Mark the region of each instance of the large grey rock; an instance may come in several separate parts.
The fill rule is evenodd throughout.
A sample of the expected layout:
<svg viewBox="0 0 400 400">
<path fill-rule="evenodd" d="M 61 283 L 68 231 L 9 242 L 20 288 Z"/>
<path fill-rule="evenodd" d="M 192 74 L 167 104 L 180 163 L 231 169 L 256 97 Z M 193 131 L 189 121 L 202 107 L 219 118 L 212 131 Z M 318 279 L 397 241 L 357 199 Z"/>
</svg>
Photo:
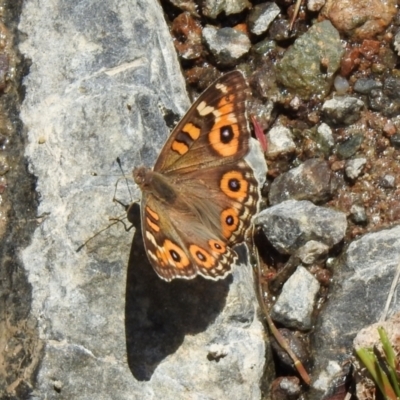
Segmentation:
<svg viewBox="0 0 400 400">
<path fill-rule="evenodd" d="M 257 318 L 251 268 L 244 266 L 234 269 L 233 276 L 221 282 L 211 282 L 199 279 L 190 282 L 180 281 L 168 284 L 160 280 L 151 269 L 144 252 L 139 229 L 131 247 L 132 233 L 126 233 L 119 223 L 92 239 L 80 252 L 75 251 L 83 242 L 108 224 L 108 219 L 122 214 L 121 206 L 112 203 L 115 182 L 121 175 L 115 160 L 119 157 L 127 173 L 138 164 L 152 165 L 168 133 L 164 117 L 181 116 L 189 105 L 179 67 L 158 1 L 110 2 L 52 0 L 39 5 L 29 0 L 24 5 L 19 29 L 27 35 L 20 51 L 33 62 L 26 80 L 26 96 L 22 109 L 22 117 L 30 141 L 26 151 L 31 172 L 37 176 L 37 187 L 41 200 L 38 213 L 45 218 L 33 235 L 31 244 L 20 255 L 32 287 L 32 316 L 36 319 L 43 348 L 32 399 L 180 399 L 195 398 L 258 399 L 261 395 L 259 387 L 265 360 L 263 327 Z M 117 186 L 117 198 L 126 204 L 132 200 L 124 181 Z M 130 184 L 133 199 L 139 196 L 135 187 Z"/>
<path fill-rule="evenodd" d="M 352 355 L 352 342 L 359 331 L 367 325 L 378 321 L 383 314 L 391 286 L 397 270 L 400 259 L 400 225 L 390 229 L 368 234 L 351 243 L 344 256 L 336 265 L 334 279 L 327 304 L 316 325 L 313 336 L 313 348 L 318 348 L 315 358 L 315 365 L 313 373 L 313 387 L 309 399 L 318 400 L 322 398 L 322 394 L 331 383 L 334 376 Z M 389 305 L 388 318 L 400 311 L 400 304 L 398 300 L 400 292 L 400 288 L 397 284 Z"/>
<path fill-rule="evenodd" d="M 337 188 L 337 181 L 329 165 L 326 161 L 318 159 L 309 159 L 300 165 L 282 174 L 275 179 L 271 185 L 269 196 L 269 200 L 272 205 L 275 205 L 286 200 L 292 199 L 301 200 L 309 200 L 315 203 L 325 201 L 330 198 Z"/>
<path fill-rule="evenodd" d="M 308 99 L 315 95 L 325 96 L 329 92 L 333 82 L 335 73 L 340 66 L 340 61 L 344 51 L 341 43 L 339 34 L 329 20 L 316 23 L 305 33 L 298 38 L 294 43 L 285 53 L 283 57 L 276 65 L 277 80 L 290 91 L 302 99 Z"/>
<path fill-rule="evenodd" d="M 328 208 L 316 206 L 308 201 L 287 200 L 277 205 L 271 207 L 260 212 L 256 220 L 256 224 L 260 225 L 265 235 L 273 246 L 282 254 L 294 254 L 309 241 L 317 241 L 323 243 L 331 248 L 343 240 L 347 227 L 347 221 L 344 213 Z"/>
</svg>

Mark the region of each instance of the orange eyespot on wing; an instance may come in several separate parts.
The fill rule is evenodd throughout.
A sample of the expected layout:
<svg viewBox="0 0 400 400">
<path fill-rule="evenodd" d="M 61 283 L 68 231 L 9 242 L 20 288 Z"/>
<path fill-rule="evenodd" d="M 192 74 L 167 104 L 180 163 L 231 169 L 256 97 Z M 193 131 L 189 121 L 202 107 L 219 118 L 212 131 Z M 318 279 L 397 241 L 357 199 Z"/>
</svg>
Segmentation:
<svg viewBox="0 0 400 400">
<path fill-rule="evenodd" d="M 214 257 L 212 255 L 202 248 L 196 245 L 191 245 L 189 248 L 190 253 L 197 265 L 198 264 L 207 269 L 213 268 L 215 265 L 216 261 Z"/>
<path fill-rule="evenodd" d="M 224 210 L 223 210 L 221 214 L 221 224 L 223 235 L 224 237 L 228 239 L 232 234 L 232 233 L 236 231 L 239 225 L 239 216 L 238 211 L 234 208 L 228 208 Z"/>
<path fill-rule="evenodd" d="M 246 198 L 248 193 L 249 183 L 245 178 L 242 172 L 233 170 L 234 171 L 229 171 L 224 174 L 221 179 L 220 184 L 220 190 L 224 193 L 229 197 L 238 201 L 242 201 Z"/>
<path fill-rule="evenodd" d="M 211 146 L 220 156 L 225 157 L 233 156 L 238 152 L 239 146 L 239 138 L 240 134 L 237 117 L 234 112 L 234 107 L 235 95 L 231 94 L 223 97 L 220 101 L 217 108 L 213 113 L 215 116 L 215 121 L 213 126 L 210 131 L 208 139 Z"/>
<path fill-rule="evenodd" d="M 232 265 L 237 257 L 236 252 L 229 247 L 228 248 L 222 240 L 211 239 L 206 242 L 205 247 L 194 244 L 189 246 L 189 251 L 195 265 L 197 272 L 205 278 L 214 280 L 225 277 L 230 271 Z"/>
<path fill-rule="evenodd" d="M 220 254 L 224 254 L 226 251 L 226 246 L 222 241 L 214 240 L 209 240 L 208 243 L 212 251 Z"/>
<path fill-rule="evenodd" d="M 190 261 L 181 247 L 180 247 L 171 241 L 166 239 L 162 247 L 157 250 L 159 250 L 157 254 L 163 260 L 167 261 L 168 265 L 180 269 L 184 269 L 190 265 Z"/>
</svg>

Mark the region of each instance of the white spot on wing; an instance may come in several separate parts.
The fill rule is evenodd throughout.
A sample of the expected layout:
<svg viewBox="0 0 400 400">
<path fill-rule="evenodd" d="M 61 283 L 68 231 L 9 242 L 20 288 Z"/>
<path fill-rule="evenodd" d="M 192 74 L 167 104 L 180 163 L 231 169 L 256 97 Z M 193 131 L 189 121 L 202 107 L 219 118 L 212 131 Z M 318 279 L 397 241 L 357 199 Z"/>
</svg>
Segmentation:
<svg viewBox="0 0 400 400">
<path fill-rule="evenodd" d="M 227 86 L 224 85 L 220 83 L 218 83 L 217 85 L 216 83 L 216 88 L 218 89 L 225 94 L 228 93 L 228 89 Z"/>
<path fill-rule="evenodd" d="M 234 114 L 235 113 L 229 113 L 227 119 L 232 123 L 237 123 L 237 119 Z"/>
<path fill-rule="evenodd" d="M 221 116 L 221 112 L 219 110 L 215 109 L 213 112 L 213 114 L 216 118 L 216 123 L 219 122 L 220 116 Z"/>
<path fill-rule="evenodd" d="M 158 259 L 154 253 L 149 250 L 147 250 L 148 256 L 155 261 L 158 261 Z"/>
<path fill-rule="evenodd" d="M 202 101 L 197 107 L 197 109 L 198 113 L 202 116 L 205 116 L 215 111 L 214 107 L 208 106 L 207 106 L 206 102 Z"/>
<path fill-rule="evenodd" d="M 148 231 L 146 231 L 146 238 L 156 247 L 158 247 L 157 243 L 153 235 Z"/>
</svg>

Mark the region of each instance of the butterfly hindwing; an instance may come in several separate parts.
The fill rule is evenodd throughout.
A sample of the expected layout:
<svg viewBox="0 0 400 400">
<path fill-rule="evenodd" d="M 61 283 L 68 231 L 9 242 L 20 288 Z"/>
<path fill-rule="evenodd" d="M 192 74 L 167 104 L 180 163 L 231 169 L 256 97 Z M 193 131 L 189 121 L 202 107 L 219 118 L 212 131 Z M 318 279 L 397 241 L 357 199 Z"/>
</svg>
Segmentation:
<svg viewBox="0 0 400 400">
<path fill-rule="evenodd" d="M 220 238 L 202 224 L 195 214 L 189 215 L 186 209 L 185 215 L 186 223 L 182 224 L 182 214 L 178 208 L 171 207 L 170 209 L 161 208 L 158 202 L 146 197 L 142 201 L 142 228 L 146 250 L 149 260 L 157 274 L 166 281 L 170 281 L 175 278 L 191 279 L 199 274 L 206 278 L 215 280 L 225 277 L 230 271 L 232 264 L 236 258 L 236 252 L 229 246 L 225 240 Z"/>
</svg>

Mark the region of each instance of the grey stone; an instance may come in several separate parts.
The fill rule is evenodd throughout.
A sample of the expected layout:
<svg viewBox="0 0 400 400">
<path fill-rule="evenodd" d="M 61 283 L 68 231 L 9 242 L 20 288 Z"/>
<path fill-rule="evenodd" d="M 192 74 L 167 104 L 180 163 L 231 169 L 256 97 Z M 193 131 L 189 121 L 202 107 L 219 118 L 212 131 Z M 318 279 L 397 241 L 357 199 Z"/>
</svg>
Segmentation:
<svg viewBox="0 0 400 400">
<path fill-rule="evenodd" d="M 369 94 L 372 90 L 377 89 L 381 89 L 383 85 L 382 84 L 382 83 L 373 79 L 364 78 L 360 78 L 355 82 L 354 87 L 353 86 L 355 92 L 363 94 Z"/>
<path fill-rule="evenodd" d="M 390 174 L 385 174 L 381 180 L 380 185 L 385 188 L 393 188 L 396 186 L 395 183 L 395 176 Z"/>
<path fill-rule="evenodd" d="M 296 328 L 300 330 L 307 330 L 311 329 L 313 321 L 312 316 L 317 294 L 319 290 L 320 286 L 315 277 L 311 274 L 302 266 L 298 266 L 295 272 L 286 282 L 283 286 L 282 291 L 278 299 L 272 308 L 271 313 L 271 317 L 276 321 L 281 323 L 286 327 Z"/>
<path fill-rule="evenodd" d="M 393 45 L 398 55 L 400 55 L 400 29 L 395 35 L 393 39 Z"/>
<path fill-rule="evenodd" d="M 362 170 L 365 165 L 367 161 L 365 158 L 357 158 L 355 159 L 347 160 L 345 166 L 345 172 L 347 177 L 351 179 L 355 179 L 361 174 Z"/>
<path fill-rule="evenodd" d="M 90 240 L 80 252 L 75 251 L 81 244 L 108 225 L 110 217 L 121 215 L 121 207 L 112 202 L 116 181 L 121 174 L 115 160 L 118 156 L 128 174 L 134 166 L 153 164 L 168 134 L 163 114 L 182 116 L 189 105 L 184 83 L 162 11 L 157 1 L 115 2 L 94 2 L 90 0 L 75 2 L 48 1 L 38 7 L 36 2 L 27 0 L 24 5 L 19 28 L 27 37 L 19 48 L 33 62 L 25 82 L 26 94 L 21 113 L 30 140 L 26 150 L 30 171 L 37 176 L 37 191 L 42 195 L 38 213 L 44 216 L 42 223 L 33 234 L 30 245 L 20 253 L 32 290 L 31 315 L 36 321 L 43 348 L 36 351 L 40 361 L 33 398 L 42 399 L 186 399 L 188 395 L 195 397 L 228 399 L 261 398 L 260 382 L 266 360 L 263 328 L 256 315 L 257 305 L 254 293 L 251 267 L 243 265 L 234 269 L 232 276 L 223 281 L 211 282 L 203 280 L 163 282 L 153 272 L 144 253 L 140 229 L 136 229 L 132 245 L 132 233 L 126 233 L 120 224 L 111 227 Z M 125 204 L 133 200 L 125 184 L 119 183 L 116 197 Z M 214 345 L 223 349 L 220 360 L 215 359 Z M 129 184 L 133 199 L 140 197 L 136 187 Z"/>
<path fill-rule="evenodd" d="M 239 59 L 246 54 L 247 54 L 251 47 L 251 43 L 248 37 L 243 33 L 229 27 L 218 29 L 209 25 L 203 29 L 203 38 L 207 47 L 215 58 L 217 63 L 224 66 L 231 66 L 236 65 Z"/>
<path fill-rule="evenodd" d="M 391 145 L 395 147 L 396 149 L 400 149 L 400 134 L 394 134 L 390 139 Z"/>
<path fill-rule="evenodd" d="M 271 207 L 260 212 L 255 222 L 261 226 L 265 235 L 274 247 L 280 252 L 284 254 L 293 254 L 310 240 L 314 240 L 331 247 L 340 242 L 344 237 L 347 226 L 347 222 L 345 214 L 331 209 L 316 206 L 308 201 L 287 200 L 277 205 Z"/>
<path fill-rule="evenodd" d="M 358 224 L 365 224 L 368 220 L 368 216 L 367 218 L 365 207 L 355 204 L 353 205 L 352 205 L 350 209 L 351 217 L 354 222 Z"/>
<path fill-rule="evenodd" d="M 170 0 L 172 4 L 182 10 L 182 11 L 186 11 L 190 13 L 190 14 L 194 16 L 199 17 L 198 11 L 197 10 L 197 6 L 194 0 Z"/>
<path fill-rule="evenodd" d="M 341 159 L 347 159 L 356 154 L 358 150 L 363 142 L 364 138 L 364 136 L 362 132 L 358 132 L 356 133 L 352 133 L 350 137 L 342 143 L 338 144 L 337 149 L 337 153 Z"/>
<path fill-rule="evenodd" d="M 277 204 L 285 200 L 291 199 L 304 200 L 310 200 L 314 202 L 323 201 L 330 198 L 337 185 L 336 180 L 327 162 L 319 159 L 311 159 L 306 161 L 298 167 L 294 168 L 287 172 L 282 174 L 275 179 L 271 185 L 269 195 L 269 200 L 272 205 Z"/>
<path fill-rule="evenodd" d="M 317 131 L 318 134 L 320 139 L 319 140 L 320 142 L 323 141 L 329 149 L 333 147 L 335 143 L 331 128 L 326 123 L 322 123 L 318 126 Z"/>
<path fill-rule="evenodd" d="M 325 306 L 324 313 L 321 314 L 314 331 L 312 347 L 318 349 L 315 358 L 315 369 L 312 375 L 312 388 L 309 399 L 323 399 L 322 394 L 330 384 L 334 375 L 329 371 L 332 365 L 339 367 L 352 357 L 352 343 L 357 333 L 364 327 L 379 320 L 383 313 L 388 294 L 397 270 L 400 259 L 400 225 L 383 231 L 368 234 L 350 244 L 343 258 L 337 260 L 329 300 Z M 395 300 L 400 297 L 400 288 L 397 284 L 389 309 L 388 318 L 400 311 L 400 302 Z"/>
<path fill-rule="evenodd" d="M 308 0 L 307 3 L 307 9 L 313 12 L 317 12 L 320 11 L 323 6 L 324 6 L 326 1 L 324 0 Z"/>
<path fill-rule="evenodd" d="M 269 130 L 267 135 L 268 145 L 267 154 L 268 158 L 274 158 L 278 156 L 283 155 L 294 152 L 296 150 L 296 146 L 293 140 L 291 130 L 283 126 L 275 126 Z"/>
<path fill-rule="evenodd" d="M 360 114 L 361 110 L 364 106 L 364 102 L 357 98 L 349 96 L 338 96 L 334 98 L 326 101 L 325 101 L 322 107 L 322 111 L 326 119 L 327 123 L 349 125 L 355 122 L 360 118 Z"/>
<path fill-rule="evenodd" d="M 303 264 L 307 265 L 311 265 L 317 262 L 322 260 L 328 254 L 329 248 L 328 246 L 324 244 L 314 240 L 310 240 L 303 246 L 297 251 L 296 256 L 299 257 Z"/>
<path fill-rule="evenodd" d="M 344 51 L 340 39 L 339 33 L 329 21 L 323 21 L 315 24 L 305 33 L 298 38 L 295 42 L 285 53 L 284 57 L 276 64 L 277 79 L 286 87 L 296 95 L 303 99 L 308 99 L 314 95 L 324 95 L 328 93 L 331 87 L 335 73 L 340 66 L 340 62 Z"/>
<path fill-rule="evenodd" d="M 247 0 L 205 0 L 202 7 L 203 15 L 212 19 L 216 19 L 219 14 L 223 12 L 227 15 L 236 14 L 241 12 L 252 6 Z"/>
<path fill-rule="evenodd" d="M 256 35 L 260 35 L 267 31 L 272 21 L 279 15 L 280 11 L 279 7 L 274 3 L 267 2 L 256 5 L 251 11 L 248 18 L 248 25 L 251 32 Z"/>
</svg>

